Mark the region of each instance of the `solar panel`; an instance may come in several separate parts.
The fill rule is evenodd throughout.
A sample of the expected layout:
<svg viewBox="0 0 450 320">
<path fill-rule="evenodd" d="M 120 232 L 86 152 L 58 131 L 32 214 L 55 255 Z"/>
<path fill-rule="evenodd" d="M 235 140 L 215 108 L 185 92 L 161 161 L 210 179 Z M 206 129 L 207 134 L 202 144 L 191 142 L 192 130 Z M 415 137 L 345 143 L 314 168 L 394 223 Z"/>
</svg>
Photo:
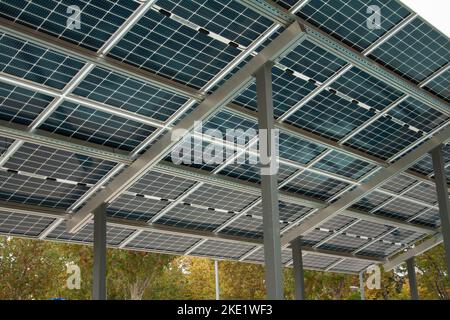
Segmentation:
<svg viewBox="0 0 450 320">
<path fill-rule="evenodd" d="M 411 13 L 397 1 L 393 0 L 382 1 L 380 0 L 371 1 L 369 4 L 378 7 L 382 16 L 382 22 L 379 28 L 368 28 L 367 20 L 373 12 L 368 12 L 368 2 L 360 0 L 347 1 L 341 0 L 333 1 L 317 0 L 315 1 L 310 1 L 297 13 L 300 17 L 311 23 L 357 50 L 360 51 L 367 48 L 384 34 Z"/>
<path fill-rule="evenodd" d="M 12 172 L 7 172 L 0 170 L 0 199 L 19 203 L 37 205 L 48 207 L 67 209 L 71 205 L 82 195 L 89 189 L 85 185 L 63 183 L 53 180 L 55 179 L 43 179 L 22 175 Z"/>
<path fill-rule="evenodd" d="M 402 219 L 406 219 L 411 217 L 427 209 L 427 207 L 419 205 L 415 203 L 409 202 L 409 201 L 398 198 L 388 203 L 380 209 L 374 213 L 379 214 L 386 216 Z"/>
<path fill-rule="evenodd" d="M 333 140 L 340 140 L 369 119 L 374 115 L 371 111 L 359 107 L 354 103 L 348 101 L 328 91 L 321 91 L 319 94 L 293 114 L 287 118 L 286 122 L 301 128 Z"/>
<path fill-rule="evenodd" d="M 93 242 L 94 236 L 94 226 L 92 222 L 88 224 L 76 233 L 68 233 L 66 229 L 65 223 L 61 223 L 53 230 L 47 235 L 46 239 L 61 241 L 71 241 L 88 244 Z M 113 226 L 107 226 L 106 235 L 106 240 L 108 245 L 114 246 L 118 245 L 129 236 L 133 233 L 134 230 L 130 229 Z"/>
<path fill-rule="evenodd" d="M 208 240 L 193 251 L 192 254 L 197 255 L 205 256 L 222 258 L 237 259 L 255 247 L 253 245 L 237 243 L 230 243 L 221 241 L 213 240 Z"/>
<path fill-rule="evenodd" d="M 379 206 L 384 203 L 391 199 L 391 196 L 375 191 L 373 191 L 365 197 L 353 204 L 352 207 L 366 211 L 371 211 Z"/>
<path fill-rule="evenodd" d="M 5 164 L 7 168 L 18 171 L 24 171 L 37 174 L 56 179 L 63 179 L 75 182 L 75 183 L 94 184 L 102 178 L 114 167 L 115 163 L 105 160 L 101 160 L 94 158 L 41 146 L 24 143 Z"/>
<path fill-rule="evenodd" d="M 35 237 L 40 235 L 55 219 L 46 217 L 41 217 L 25 214 L 0 211 L 0 234 L 10 235 L 25 236 Z"/>
<path fill-rule="evenodd" d="M 94 100 L 99 102 L 161 121 L 165 121 L 183 106 L 187 102 L 187 98 L 178 95 L 144 82 L 100 67 L 95 67 L 73 91 L 74 94 Z"/>
<path fill-rule="evenodd" d="M 7 138 L 3 137 L 1 138 L 0 139 L 0 157 L 6 151 L 7 151 L 10 146 L 14 141 L 14 140 Z"/>
<path fill-rule="evenodd" d="M 147 138 L 156 129 L 148 125 L 142 124 L 135 121 L 126 119 L 84 106 L 68 102 L 63 102 L 51 115 L 44 123 L 41 127 L 41 129 L 67 136 L 115 148 L 131 151 Z"/>
<path fill-rule="evenodd" d="M 345 259 L 345 260 L 341 262 L 332 268 L 331 267 L 330 271 L 339 272 L 341 271 L 346 272 L 351 272 L 358 273 L 372 265 L 373 263 L 361 260 L 349 259 Z"/>
<path fill-rule="evenodd" d="M 36 117 L 49 105 L 53 98 L 46 95 L 18 87 L 5 84 L 0 82 L 0 102 L 1 106 L 0 111 L 0 119 L 11 122 L 27 125 L 31 124 Z"/>
<path fill-rule="evenodd" d="M 263 248 L 260 248 L 260 249 L 256 251 L 249 256 L 243 261 L 245 262 L 249 262 L 264 263 L 264 252 Z M 289 249 L 285 249 L 287 250 L 282 250 L 281 255 L 282 253 L 282 263 L 285 264 L 289 262 L 292 258 L 292 251 Z"/>
<path fill-rule="evenodd" d="M 329 266 L 338 261 L 339 259 L 335 257 L 319 255 L 315 255 L 308 252 L 307 254 L 303 256 L 302 261 L 303 264 L 305 268 L 323 269 L 323 270 L 327 268 Z"/>
<path fill-rule="evenodd" d="M 133 12 L 138 6 L 137 2 L 129 0 L 112 1 L 108 0 L 106 1 L 96 0 L 92 1 L 82 0 L 74 0 L 69 3 L 59 0 L 45 1 L 47 0 L 25 1 L 5 0 L 0 3 L 0 16 L 13 21 L 73 43 L 94 50 L 99 49 L 124 22 Z M 68 20 L 75 12 L 69 9 L 70 6 L 76 6 L 80 11 L 81 29 L 73 28 L 68 28 Z"/>
<path fill-rule="evenodd" d="M 230 224 L 227 227 L 220 231 L 221 235 L 222 234 L 245 237 L 247 238 L 262 239 L 263 237 L 263 227 L 262 223 L 263 223 L 262 219 L 256 219 L 250 216 L 241 216 Z"/>
<path fill-rule="evenodd" d="M 171 252 L 181 254 L 185 252 L 200 240 L 199 238 L 182 236 L 162 233 L 151 231 L 143 231 L 126 245 L 126 248 L 137 249 L 143 249 L 151 251 L 162 252 Z"/>
<path fill-rule="evenodd" d="M 424 86 L 424 89 L 429 91 L 434 94 L 447 101 L 448 102 L 450 102 L 450 69 L 448 69 L 448 70 L 444 72 L 439 76 L 428 82 L 426 86 Z"/>
<path fill-rule="evenodd" d="M 421 18 L 415 18 L 414 20 L 381 45 L 370 54 L 370 57 L 413 82 L 419 83 L 438 70 L 450 60 L 450 42 L 447 37 L 432 27 Z"/>
<path fill-rule="evenodd" d="M 133 220 L 140 220 L 147 221 L 149 220 L 168 205 L 169 203 L 165 201 L 161 201 L 153 199 L 146 198 L 128 194 L 122 194 L 109 205 L 107 210 L 107 214 L 113 217 L 123 218 Z"/>
<path fill-rule="evenodd" d="M 34 44 L 9 35 L 4 33 L 0 33 L 0 70 L 8 74 L 45 85 L 57 89 L 63 89 L 67 84 L 80 70 L 85 65 L 81 61 Z M 0 6 L 4 5 L 3 1 Z M 0 16 L 2 11 L 0 8 Z"/>
</svg>

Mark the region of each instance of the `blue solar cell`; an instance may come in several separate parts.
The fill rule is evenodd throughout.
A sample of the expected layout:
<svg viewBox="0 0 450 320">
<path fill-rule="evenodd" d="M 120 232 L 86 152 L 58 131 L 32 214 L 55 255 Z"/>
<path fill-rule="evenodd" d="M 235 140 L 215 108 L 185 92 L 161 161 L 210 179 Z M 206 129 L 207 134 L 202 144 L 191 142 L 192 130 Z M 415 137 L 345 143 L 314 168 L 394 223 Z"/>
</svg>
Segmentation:
<svg viewBox="0 0 450 320">
<path fill-rule="evenodd" d="M 6 151 L 7 151 L 9 147 L 14 141 L 14 140 L 8 138 L 2 137 L 0 139 L 0 156 Z"/>
<path fill-rule="evenodd" d="M 349 185 L 344 182 L 337 180 L 321 175 L 312 172 L 306 171 L 298 177 L 280 189 L 287 191 L 293 192 L 323 200 L 326 200 L 330 198 L 335 195 L 343 189 Z"/>
<path fill-rule="evenodd" d="M 265 32 L 272 23 L 272 21 L 260 15 L 254 11 L 234 0 L 223 0 L 219 1 L 213 0 L 204 0 L 182 1 L 167 0 L 156 3 L 166 10 L 191 22 L 211 32 L 213 32 L 244 46 L 250 45 L 261 33 Z"/>
<path fill-rule="evenodd" d="M 334 74 L 346 64 L 346 62 L 312 43 L 308 41 L 304 41 L 285 56 L 279 63 L 290 69 L 298 72 L 320 82 L 324 82 L 325 81 Z"/>
<path fill-rule="evenodd" d="M 406 26 L 371 53 L 370 57 L 406 78 L 416 83 L 421 82 L 443 66 L 450 60 L 450 43 L 449 39 L 420 18 L 416 18 L 411 23 Z"/>
<path fill-rule="evenodd" d="M 33 173 L 57 179 L 63 179 L 81 183 L 87 183 L 94 184 L 102 178 L 115 166 L 114 162 L 94 158 L 69 152 L 26 143 L 19 148 L 9 160 L 5 163 L 5 167 L 13 170 Z"/>
<path fill-rule="evenodd" d="M 383 117 L 364 129 L 346 143 L 346 144 L 383 159 L 387 159 L 404 149 L 417 140 L 420 136 L 419 134 L 393 121 L 387 117 Z"/>
<path fill-rule="evenodd" d="M 289 74 L 276 67 L 272 68 L 272 81 L 273 97 L 274 115 L 276 119 L 281 116 L 301 100 L 313 90 L 315 86 L 309 82 Z M 256 87 L 255 83 L 253 83 L 239 94 L 239 95 L 235 97 L 234 102 L 239 105 L 243 106 L 257 112 Z"/>
<path fill-rule="evenodd" d="M 142 124 L 100 111 L 83 106 L 67 102 L 63 102 L 52 114 L 41 127 L 42 129 L 75 138 L 99 144 L 130 151 L 132 150 L 148 137 L 156 128 Z"/>
<path fill-rule="evenodd" d="M 164 122 L 187 102 L 187 98 L 169 92 L 146 83 L 139 80 L 127 77 L 120 74 L 97 67 L 86 77 L 74 91 L 75 94 L 129 111 L 151 117 Z"/>
<path fill-rule="evenodd" d="M 0 119 L 25 125 L 31 124 L 45 108 L 49 105 L 53 98 L 43 94 L 38 93 L 25 89 L 2 83 L 0 83 Z"/>
<path fill-rule="evenodd" d="M 30 177 L 10 172 L 0 171 L 0 199 L 7 201 L 18 202 L 18 203 L 65 209 L 69 207 L 85 193 L 88 189 L 86 186 L 62 183 L 52 180 L 39 179 L 34 177 Z"/>
<path fill-rule="evenodd" d="M 168 202 L 160 201 L 137 196 L 128 194 L 122 194 L 109 205 L 107 209 L 107 214 L 112 217 L 128 219 L 133 220 L 137 220 L 148 221 L 155 215 L 166 207 L 170 203 Z"/>
<path fill-rule="evenodd" d="M 427 84 L 424 88 L 425 89 L 445 100 L 450 103 L 450 69 L 448 69 L 448 70 L 444 72 L 439 76 L 434 79 Z"/>
<path fill-rule="evenodd" d="M 362 51 L 377 40 L 389 30 L 410 14 L 409 10 L 402 6 L 398 1 L 392 0 L 373 0 L 369 2 L 361 0 L 335 0 L 331 1 L 323 0 L 310 1 L 302 8 L 298 14 L 300 17 L 311 23 L 357 50 Z M 367 24 L 374 21 L 371 17 L 374 11 L 369 11 L 369 5 L 379 8 L 381 16 L 380 25 L 374 28 L 372 24 Z"/>
<path fill-rule="evenodd" d="M 391 116 L 417 128 L 425 132 L 429 132 L 440 125 L 444 122 L 448 120 L 448 116 L 445 115 L 440 112 L 433 109 L 419 101 L 416 100 L 410 97 L 398 105 L 388 113 Z"/>
<path fill-rule="evenodd" d="M 22 78 L 58 89 L 62 89 L 82 67 L 83 63 L 80 61 L 28 42 L 2 33 L 0 33 L 0 71 Z"/>
<path fill-rule="evenodd" d="M 371 76 L 365 72 L 355 67 L 354 67 L 341 76 L 330 86 L 334 89 L 354 99 L 366 104 L 381 111 L 403 95 L 400 91 L 396 90 Z"/>
<path fill-rule="evenodd" d="M 243 216 L 236 220 L 228 226 L 219 232 L 219 234 L 224 234 L 228 235 L 244 237 L 248 238 L 261 239 L 263 238 L 263 232 L 262 219 L 256 219 L 251 217 Z"/>
<path fill-rule="evenodd" d="M 187 27 L 153 10 L 149 10 L 146 14 L 122 39 L 110 52 L 110 56 L 120 60 L 148 70 L 196 88 L 202 87 L 239 54 L 239 50 L 232 46 L 227 45 L 204 34 Z"/>
<path fill-rule="evenodd" d="M 279 131 L 279 154 L 281 158 L 292 160 L 299 163 L 307 164 L 321 154 L 326 150 L 324 147 L 318 145 L 298 138 L 282 131 Z"/>
<path fill-rule="evenodd" d="M 202 124 L 203 129 L 203 133 L 210 129 L 215 130 L 219 130 L 224 138 L 228 129 L 235 130 L 243 130 L 244 132 L 248 129 L 253 129 L 255 134 L 258 127 L 257 122 L 232 113 L 225 111 L 220 111 L 213 116 L 208 120 Z M 245 138 L 245 136 L 242 134 L 238 134 L 237 137 Z M 248 137 L 246 137 L 246 140 L 248 143 Z"/>
<path fill-rule="evenodd" d="M 137 8 L 139 4 L 135 1 L 127 0 L 112 1 L 108 0 L 71 0 L 70 2 L 59 0 L 35 0 L 31 1 L 21 0 L 5 0 L 0 3 L 0 16 L 13 21 L 73 43 L 94 50 L 98 50 Z M 76 9 L 80 9 L 80 29 L 73 25 L 69 19 L 73 18 L 76 13 Z M 75 6 L 72 11 L 71 6 Z"/>
<path fill-rule="evenodd" d="M 316 168 L 350 178 L 354 179 L 358 179 L 375 168 L 375 166 L 371 164 L 366 162 L 336 151 L 332 151 L 329 155 L 324 158 L 314 165 L 314 168 Z"/>
<path fill-rule="evenodd" d="M 373 116 L 373 112 L 363 109 L 356 105 L 327 91 L 323 91 L 289 117 L 287 118 L 286 122 L 334 140 L 338 140 L 344 137 L 356 128 Z"/>
</svg>

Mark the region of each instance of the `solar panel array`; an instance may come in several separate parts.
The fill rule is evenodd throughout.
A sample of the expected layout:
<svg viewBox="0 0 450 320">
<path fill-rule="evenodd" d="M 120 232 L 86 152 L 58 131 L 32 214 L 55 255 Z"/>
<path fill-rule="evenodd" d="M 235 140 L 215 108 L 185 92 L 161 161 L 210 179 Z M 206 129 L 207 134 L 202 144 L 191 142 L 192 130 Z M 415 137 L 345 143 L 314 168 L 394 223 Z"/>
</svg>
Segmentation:
<svg viewBox="0 0 450 320">
<path fill-rule="evenodd" d="M 128 156 L 131 162 L 148 149 L 168 130 L 196 108 L 199 97 L 212 93 L 282 32 L 284 28 L 240 0 L 148 1 L 119 0 L 29 1 L 0 1 L 0 17 L 6 22 L 114 62 L 115 68 L 87 61 L 71 51 L 48 47 L 7 27 L 0 28 L 0 125 L 24 125 L 29 133 L 38 132 Z M 384 165 L 399 159 L 449 122 L 449 114 L 432 108 L 305 39 L 274 64 L 272 73 L 275 123 L 281 126 L 279 140 L 279 190 L 285 197 L 279 201 L 281 234 L 310 219 L 321 208 L 332 203 L 377 172 Z M 261 181 L 258 165 L 231 161 L 239 156 L 252 157 L 257 141 L 249 138 L 244 146 L 227 146 L 225 164 L 184 163 L 171 172 L 166 169 L 173 156 L 168 151 L 159 163 L 110 202 L 107 209 L 108 220 L 107 241 L 109 246 L 124 249 L 194 255 L 256 263 L 264 263 L 261 197 L 258 191 Z M 48 216 L 37 212 L 18 212 L 0 206 L 0 234 L 88 244 L 93 242 L 93 223 L 89 223 L 75 234 L 66 232 L 63 214 L 77 212 L 93 196 L 102 190 L 129 164 L 75 150 L 60 149 L 34 141 L 0 138 L 0 199 L 3 203 L 48 208 Z M 350 212 L 363 212 L 380 219 L 376 223 L 341 213 L 303 235 L 305 268 L 335 272 L 357 273 L 376 261 L 399 253 L 439 228 L 440 223 L 430 155 L 425 155 L 406 172 L 392 179 L 351 206 Z M 383 22 L 380 28 L 368 29 L 365 1 L 279 0 L 277 4 L 446 102 L 450 102 L 450 40 L 418 16 L 405 23 L 414 13 L 397 1 L 371 1 L 381 8 Z M 252 81 L 203 123 L 203 130 L 257 129 L 256 85 Z M 69 5 L 81 9 L 81 29 L 67 27 Z M 193 141 L 194 153 L 211 144 L 196 141 L 193 131 L 175 149 Z M 293 253 L 286 246 L 282 252 L 283 265 L 291 266 Z M 218 183 L 199 180 L 188 172 L 199 172 L 213 177 Z M 393 219 L 414 226 L 410 229 L 389 225 Z M 450 148 L 445 146 L 445 162 L 450 162 Z M 232 183 L 251 187 L 234 190 Z M 170 85 L 158 83 L 157 76 L 167 80 Z M 392 36 L 388 33 L 404 23 Z"/>
</svg>

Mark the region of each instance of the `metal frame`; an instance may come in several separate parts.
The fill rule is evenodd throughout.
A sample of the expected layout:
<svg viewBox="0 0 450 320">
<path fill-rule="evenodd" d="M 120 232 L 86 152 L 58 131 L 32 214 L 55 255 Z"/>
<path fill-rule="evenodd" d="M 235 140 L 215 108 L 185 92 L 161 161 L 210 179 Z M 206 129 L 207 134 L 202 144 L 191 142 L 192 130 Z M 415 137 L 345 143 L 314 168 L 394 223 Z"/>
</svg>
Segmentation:
<svg viewBox="0 0 450 320">
<path fill-rule="evenodd" d="M 414 257 L 412 257 L 407 260 L 406 260 L 408 276 L 409 286 L 410 290 L 411 300 L 419 300 L 419 296 L 418 293 L 416 276 L 415 267 L 415 261 Z"/>
<path fill-rule="evenodd" d="M 301 238 L 297 238 L 291 242 L 292 256 L 293 267 L 295 286 L 295 300 L 305 300 L 305 285 L 304 281 L 303 262 L 303 256 L 301 242 Z"/>
<path fill-rule="evenodd" d="M 92 296 L 94 300 L 106 300 L 106 250 L 107 246 L 106 233 L 107 231 L 106 206 L 107 205 L 103 204 L 96 209 L 94 215 L 94 252 L 93 273 Z"/>
</svg>

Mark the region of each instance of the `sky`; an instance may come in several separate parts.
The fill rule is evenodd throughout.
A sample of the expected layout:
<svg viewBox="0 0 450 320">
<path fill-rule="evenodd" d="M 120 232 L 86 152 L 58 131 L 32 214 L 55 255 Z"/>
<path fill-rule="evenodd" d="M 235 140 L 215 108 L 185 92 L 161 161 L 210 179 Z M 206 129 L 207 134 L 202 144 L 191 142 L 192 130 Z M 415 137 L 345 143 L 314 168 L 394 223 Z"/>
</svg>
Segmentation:
<svg viewBox="0 0 450 320">
<path fill-rule="evenodd" d="M 446 35 L 450 37 L 450 0 L 400 0 L 405 4 Z"/>
</svg>

